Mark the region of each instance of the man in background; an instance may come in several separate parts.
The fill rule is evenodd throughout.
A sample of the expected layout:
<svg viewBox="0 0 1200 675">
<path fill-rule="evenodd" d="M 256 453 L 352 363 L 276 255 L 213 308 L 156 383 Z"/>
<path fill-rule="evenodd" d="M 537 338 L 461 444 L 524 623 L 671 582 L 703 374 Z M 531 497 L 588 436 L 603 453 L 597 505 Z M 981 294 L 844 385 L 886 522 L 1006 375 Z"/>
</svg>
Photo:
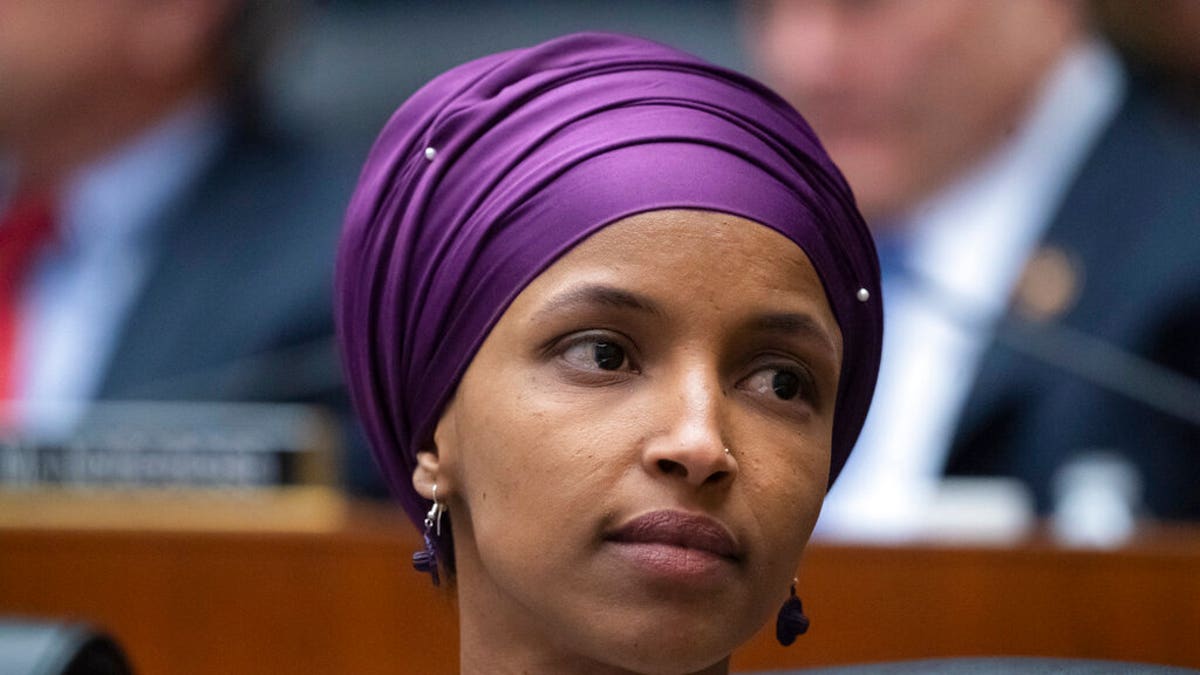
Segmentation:
<svg viewBox="0 0 1200 675">
<path fill-rule="evenodd" d="M 1152 80 L 1154 86 L 1163 88 L 1167 98 L 1200 122 L 1200 39 L 1200 4 L 1192 0 L 1159 0 L 1153 3 L 1132 3 L 1125 0 L 1092 0 L 1090 4 L 1097 21 L 1129 63 L 1136 76 Z"/>
<path fill-rule="evenodd" d="M 333 253 L 341 215 L 356 174 L 355 161 L 307 144 L 303 136 L 274 126 L 260 103 L 257 72 L 292 3 L 251 0 L 67 0 L 0 0 L 0 221 L 0 422 L 32 434 L 58 434 L 76 422 L 74 402 L 97 400 L 295 401 L 343 404 L 331 337 L 330 299 Z"/>
<path fill-rule="evenodd" d="M 886 323 L 882 372 L 871 414 L 853 457 L 827 501 L 819 529 L 829 535 L 901 538 L 919 534 L 943 473 L 1016 477 L 1031 486 L 1039 511 L 1053 510 L 1073 465 L 1104 465 L 1127 501 L 1142 502 L 1151 515 L 1169 518 L 1200 518 L 1200 474 L 1195 470 L 1200 441 L 1200 265 L 1200 137 L 1127 73 L 1113 52 L 1089 30 L 1085 5 L 1067 0 L 768 0 L 748 4 L 748 43 L 760 73 L 806 116 L 843 170 L 877 236 L 884 279 Z"/>
</svg>

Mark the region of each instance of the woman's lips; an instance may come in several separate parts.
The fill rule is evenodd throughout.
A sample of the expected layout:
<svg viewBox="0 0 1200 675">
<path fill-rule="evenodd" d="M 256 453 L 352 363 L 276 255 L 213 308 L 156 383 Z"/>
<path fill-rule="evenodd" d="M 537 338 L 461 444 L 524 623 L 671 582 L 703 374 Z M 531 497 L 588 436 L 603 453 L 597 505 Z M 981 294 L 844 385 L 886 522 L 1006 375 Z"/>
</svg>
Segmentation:
<svg viewBox="0 0 1200 675">
<path fill-rule="evenodd" d="M 718 573 L 740 560 L 741 552 L 736 541 L 724 526 L 710 517 L 673 510 L 663 510 L 645 514 L 630 521 L 608 535 L 606 540 L 616 545 L 617 552 L 630 561 L 652 573 L 670 577 L 701 577 Z"/>
</svg>

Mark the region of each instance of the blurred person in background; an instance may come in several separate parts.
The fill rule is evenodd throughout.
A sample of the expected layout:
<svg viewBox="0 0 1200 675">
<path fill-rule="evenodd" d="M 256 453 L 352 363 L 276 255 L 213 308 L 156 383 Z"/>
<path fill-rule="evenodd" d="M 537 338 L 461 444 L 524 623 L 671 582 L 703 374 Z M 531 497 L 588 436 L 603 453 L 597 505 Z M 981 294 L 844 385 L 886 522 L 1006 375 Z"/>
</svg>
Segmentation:
<svg viewBox="0 0 1200 675">
<path fill-rule="evenodd" d="M 259 71 L 296 3 L 249 0 L 134 0 L 46 2 L 39 0 L 0 0 L 0 211 L 0 409 L 4 425 L 29 433 L 56 433 L 75 422 L 70 403 L 93 400 L 301 401 L 339 404 L 341 392 L 332 343 L 330 288 L 337 226 L 356 173 L 348 157 L 306 144 L 301 133 L 272 124 L 261 104 Z"/>
<path fill-rule="evenodd" d="M 1098 23 L 1129 62 L 1134 76 L 1152 79 L 1151 86 L 1162 87 L 1170 98 L 1196 119 L 1200 120 L 1200 15 L 1200 3 L 1193 0 L 1158 0 L 1152 3 L 1137 3 L 1126 0 L 1092 0 L 1091 4 Z"/>
<path fill-rule="evenodd" d="M 879 239 L 888 325 L 879 388 L 857 452 L 827 501 L 818 531 L 831 536 L 902 538 L 918 534 L 943 474 L 1017 477 L 1031 487 L 1039 512 L 1055 508 L 1055 482 L 1065 468 L 1092 456 L 1118 466 L 1116 479 L 1133 509 L 1166 518 L 1200 518 L 1200 425 L 1200 348 L 1200 141 L 1192 125 L 1174 115 L 1142 81 L 1129 78 L 1119 58 L 1091 29 L 1086 4 L 1064 0 L 765 0 L 746 4 L 748 48 L 762 75 L 807 116 L 852 185 L 862 210 Z"/>
</svg>

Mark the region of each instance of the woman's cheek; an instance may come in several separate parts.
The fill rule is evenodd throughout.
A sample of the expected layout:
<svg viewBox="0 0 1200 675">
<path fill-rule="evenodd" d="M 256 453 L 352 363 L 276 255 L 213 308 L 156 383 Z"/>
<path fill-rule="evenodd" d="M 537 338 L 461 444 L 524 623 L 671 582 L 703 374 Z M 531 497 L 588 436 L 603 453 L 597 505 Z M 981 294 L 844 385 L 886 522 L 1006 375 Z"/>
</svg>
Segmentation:
<svg viewBox="0 0 1200 675">
<path fill-rule="evenodd" d="M 770 503 L 756 508 L 761 513 L 773 513 L 770 537 L 794 537 L 801 526 L 809 528 L 814 524 L 824 498 L 828 465 L 828 459 L 823 461 L 792 452 L 781 451 L 772 462 L 757 462 L 752 473 L 756 477 L 745 486 L 751 494 L 769 496 Z"/>
</svg>

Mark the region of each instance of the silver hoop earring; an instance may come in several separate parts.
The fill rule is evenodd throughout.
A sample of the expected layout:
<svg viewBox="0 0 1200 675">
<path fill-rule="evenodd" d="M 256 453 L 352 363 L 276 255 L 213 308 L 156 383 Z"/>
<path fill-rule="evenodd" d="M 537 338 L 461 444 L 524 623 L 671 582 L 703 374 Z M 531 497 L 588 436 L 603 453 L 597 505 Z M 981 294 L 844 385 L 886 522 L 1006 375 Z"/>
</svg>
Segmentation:
<svg viewBox="0 0 1200 675">
<path fill-rule="evenodd" d="M 425 527 L 427 531 L 432 527 L 434 529 L 436 536 L 441 536 L 440 528 L 443 513 L 447 510 L 445 506 L 437 500 L 437 485 L 435 482 L 432 487 L 432 499 L 433 503 L 425 518 Z"/>
<path fill-rule="evenodd" d="M 433 503 L 424 520 L 424 549 L 413 554 L 412 558 L 414 567 L 417 571 L 429 573 L 435 586 L 438 586 L 440 582 L 438 570 L 439 565 L 437 539 L 440 535 L 440 528 L 442 516 L 446 510 L 445 506 L 436 499 L 437 486 L 435 482 L 432 487 Z"/>
</svg>

